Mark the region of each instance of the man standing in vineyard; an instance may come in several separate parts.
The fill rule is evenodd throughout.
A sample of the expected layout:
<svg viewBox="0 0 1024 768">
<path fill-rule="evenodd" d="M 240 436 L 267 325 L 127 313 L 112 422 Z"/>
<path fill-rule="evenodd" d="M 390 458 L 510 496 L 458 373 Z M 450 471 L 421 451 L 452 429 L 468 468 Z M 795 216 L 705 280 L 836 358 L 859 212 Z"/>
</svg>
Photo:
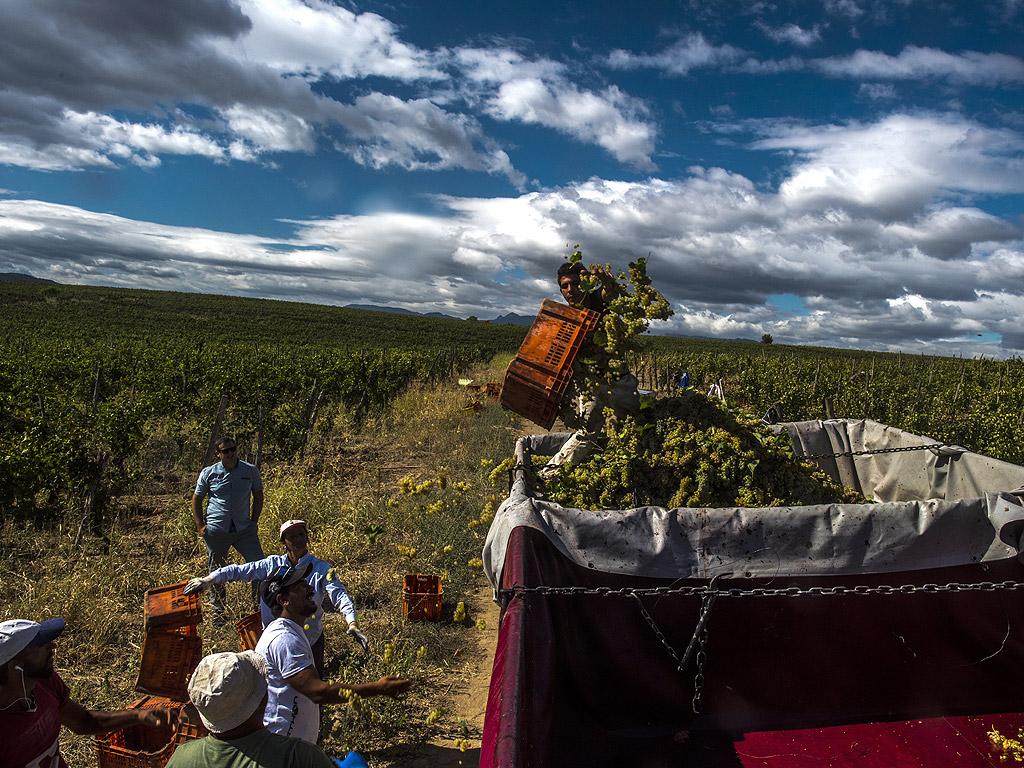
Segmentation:
<svg viewBox="0 0 1024 768">
<path fill-rule="evenodd" d="M 248 562 L 263 560 L 264 554 L 258 537 L 258 523 L 264 500 L 262 481 L 258 470 L 254 465 L 238 460 L 236 442 L 231 437 L 222 437 L 217 442 L 217 454 L 219 462 L 203 469 L 200 474 L 192 501 L 192 511 L 198 531 L 206 544 L 208 555 L 208 567 L 211 572 L 226 565 L 228 551 L 232 546 Z M 214 619 L 223 619 L 224 586 L 216 585 L 211 589 Z M 254 581 L 252 589 L 254 611 L 259 609 L 257 585 Z M 203 498 L 209 496 L 204 517 Z"/>
</svg>

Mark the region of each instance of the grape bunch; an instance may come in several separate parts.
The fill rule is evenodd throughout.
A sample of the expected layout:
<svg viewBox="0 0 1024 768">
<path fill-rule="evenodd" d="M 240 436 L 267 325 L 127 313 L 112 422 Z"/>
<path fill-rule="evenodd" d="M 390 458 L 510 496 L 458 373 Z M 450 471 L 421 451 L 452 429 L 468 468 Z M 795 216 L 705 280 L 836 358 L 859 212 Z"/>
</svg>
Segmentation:
<svg viewBox="0 0 1024 768">
<path fill-rule="evenodd" d="M 647 274 L 647 259 L 640 258 L 628 264 L 628 273 L 619 272 L 615 284 L 617 296 L 610 301 L 597 328 L 583 343 L 573 365 L 573 395 L 562 399 L 562 408 L 570 417 L 576 395 L 582 395 L 586 402 L 601 393 L 607 395 L 611 386 L 628 373 L 627 353 L 640 351 L 642 344 L 641 336 L 647 329 L 651 320 L 664 320 L 672 315 L 673 311 L 664 296 L 654 288 Z M 586 274 L 580 280 L 581 291 L 589 293 L 603 289 L 602 282 L 591 274 Z M 578 245 L 568 260 L 572 263 L 582 260 L 582 254 Z"/>
<path fill-rule="evenodd" d="M 760 507 L 832 503 L 863 503 L 866 499 L 853 489 L 841 486 L 814 465 L 798 461 L 786 433 L 772 434 L 757 417 L 722 405 L 696 390 L 687 390 L 675 397 L 653 400 L 637 415 L 617 421 L 609 417 L 605 433 L 606 447 L 578 465 L 564 465 L 547 480 L 532 479 L 547 498 L 564 506 L 591 509 L 623 509 L 647 505 L 670 507 Z"/>
</svg>

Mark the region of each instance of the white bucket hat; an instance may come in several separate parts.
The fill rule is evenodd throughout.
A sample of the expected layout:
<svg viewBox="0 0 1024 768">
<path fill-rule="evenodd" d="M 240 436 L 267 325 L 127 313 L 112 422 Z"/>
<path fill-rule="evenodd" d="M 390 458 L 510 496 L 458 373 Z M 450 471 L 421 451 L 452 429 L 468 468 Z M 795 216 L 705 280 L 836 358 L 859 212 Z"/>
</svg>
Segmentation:
<svg viewBox="0 0 1024 768">
<path fill-rule="evenodd" d="M 197 666 L 189 682 L 188 689 L 189 697 L 198 710 L 201 720 L 212 733 L 222 733 L 232 730 L 246 721 L 262 702 L 268 688 L 267 677 L 268 671 L 266 659 L 251 650 L 240 653 L 219 653 L 204 657 Z"/>
<path fill-rule="evenodd" d="M 9 662 L 25 649 L 42 646 L 57 638 L 64 631 L 65 623 L 64 618 L 56 618 L 40 623 L 22 619 L 15 619 L 0 623 L 0 666 Z"/>
</svg>

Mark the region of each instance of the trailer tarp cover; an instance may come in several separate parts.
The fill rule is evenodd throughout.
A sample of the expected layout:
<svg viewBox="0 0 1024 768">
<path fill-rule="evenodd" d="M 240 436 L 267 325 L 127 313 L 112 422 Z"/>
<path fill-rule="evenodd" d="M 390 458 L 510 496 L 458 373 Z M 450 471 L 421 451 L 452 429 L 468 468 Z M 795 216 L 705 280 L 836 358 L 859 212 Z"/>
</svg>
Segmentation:
<svg viewBox="0 0 1024 768">
<path fill-rule="evenodd" d="M 1024 485 L 1024 468 L 948 447 L 833 458 L 827 470 L 845 474 L 880 503 L 751 509 L 639 509 L 598 511 L 565 509 L 531 495 L 521 471 L 492 524 L 484 550 L 485 569 L 504 606 L 481 750 L 481 766 L 770 766 L 852 764 L 989 766 L 1000 762 L 983 734 L 994 725 L 1013 738 L 1020 726 L 1019 671 L 1024 645 L 1024 568 L 1017 558 L 1024 514 L 1017 491 Z M 784 425 L 804 455 L 872 450 L 933 442 L 869 421 L 828 421 Z M 554 452 L 565 434 L 524 437 L 517 445 L 517 463 Z"/>
</svg>

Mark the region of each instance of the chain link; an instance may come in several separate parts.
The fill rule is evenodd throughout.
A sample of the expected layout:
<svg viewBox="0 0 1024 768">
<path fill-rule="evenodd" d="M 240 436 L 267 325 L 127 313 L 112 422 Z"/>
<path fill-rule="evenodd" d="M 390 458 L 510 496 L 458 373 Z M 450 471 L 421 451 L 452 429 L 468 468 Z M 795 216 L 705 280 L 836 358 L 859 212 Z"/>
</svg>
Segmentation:
<svg viewBox="0 0 1024 768">
<path fill-rule="evenodd" d="M 958 448 L 963 448 L 959 444 L 953 443 L 933 443 L 920 445 L 856 451 L 840 452 L 828 454 L 813 454 L 800 457 L 802 461 L 846 457 L 903 452 L 930 449 L 937 449 L 949 447 Z"/>
<path fill-rule="evenodd" d="M 928 584 L 859 586 L 765 587 L 724 589 L 710 586 L 658 587 L 637 588 L 633 587 L 612 588 L 607 586 L 591 587 L 569 586 L 562 587 L 548 586 L 527 587 L 518 585 L 501 589 L 500 594 L 511 597 L 522 597 L 529 594 L 545 596 L 571 596 L 582 595 L 612 597 L 674 596 L 759 597 L 844 596 L 855 595 L 883 595 L 927 593 L 962 592 L 1017 590 L 1024 588 L 1024 583 L 1013 581 Z"/>
</svg>

